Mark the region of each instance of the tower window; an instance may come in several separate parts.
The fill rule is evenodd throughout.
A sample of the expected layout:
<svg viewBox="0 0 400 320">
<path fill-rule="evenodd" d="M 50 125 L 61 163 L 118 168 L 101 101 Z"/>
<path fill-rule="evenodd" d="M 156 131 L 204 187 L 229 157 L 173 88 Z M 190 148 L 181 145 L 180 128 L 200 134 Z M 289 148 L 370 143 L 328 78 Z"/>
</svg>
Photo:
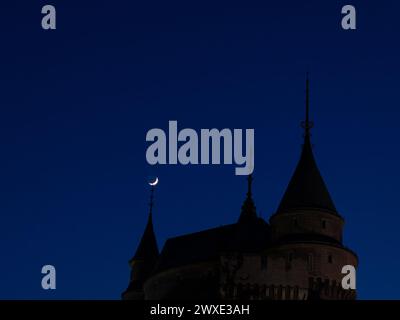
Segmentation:
<svg viewBox="0 0 400 320">
<path fill-rule="evenodd" d="M 328 263 L 333 263 L 333 260 L 332 255 L 328 255 Z"/>
<path fill-rule="evenodd" d="M 292 268 L 292 264 L 294 256 L 294 253 L 292 252 L 288 252 L 287 257 L 286 265 L 287 269 L 291 269 Z"/>
<path fill-rule="evenodd" d="M 325 229 L 326 229 L 326 220 L 322 220 L 322 228 Z"/>
<path fill-rule="evenodd" d="M 261 269 L 267 269 L 268 259 L 266 255 L 262 255 L 261 258 Z"/>
<path fill-rule="evenodd" d="M 312 272 L 314 268 L 313 264 L 314 264 L 313 254 L 310 253 L 308 256 L 308 269 L 311 273 Z"/>
<path fill-rule="evenodd" d="M 293 224 L 293 226 L 297 227 L 298 226 L 298 222 L 297 218 L 293 218 L 293 222 L 292 220 Z"/>
<path fill-rule="evenodd" d="M 287 253 L 286 262 L 286 269 L 288 270 L 292 268 L 292 263 L 294 254 L 292 253 L 294 252 L 289 252 Z"/>
</svg>

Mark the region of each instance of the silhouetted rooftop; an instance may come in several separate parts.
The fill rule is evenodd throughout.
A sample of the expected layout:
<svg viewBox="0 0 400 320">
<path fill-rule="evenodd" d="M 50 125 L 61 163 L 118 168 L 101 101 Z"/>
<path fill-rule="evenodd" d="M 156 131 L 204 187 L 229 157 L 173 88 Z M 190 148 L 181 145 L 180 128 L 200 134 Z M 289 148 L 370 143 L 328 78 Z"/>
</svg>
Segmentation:
<svg viewBox="0 0 400 320">
<path fill-rule="evenodd" d="M 135 254 L 132 260 L 153 260 L 157 259 L 159 253 L 155 235 L 154 232 L 152 220 L 152 215 L 150 212 L 147 224 L 139 245 Z"/>
<path fill-rule="evenodd" d="M 284 195 L 278 208 L 277 213 L 281 213 L 295 209 L 310 208 L 316 208 L 326 210 L 334 214 L 338 215 L 337 211 L 321 175 L 315 161 L 309 135 L 307 134 L 304 139 L 304 143 L 300 159 Z"/>
<path fill-rule="evenodd" d="M 269 226 L 261 217 L 254 221 L 244 224 L 232 224 L 172 238 L 167 240 L 161 253 L 155 269 L 152 273 L 157 273 L 164 270 L 178 266 L 181 266 L 198 262 L 205 262 L 219 259 L 220 253 L 229 252 L 248 252 L 257 251 L 267 246 L 269 242 Z"/>
<path fill-rule="evenodd" d="M 244 202 L 241 209 L 241 213 L 238 220 L 239 223 L 246 223 L 257 220 L 258 219 L 254 202 L 252 198 L 252 185 L 253 177 L 251 173 L 247 178 L 248 182 L 248 189 L 245 201 Z"/>
</svg>

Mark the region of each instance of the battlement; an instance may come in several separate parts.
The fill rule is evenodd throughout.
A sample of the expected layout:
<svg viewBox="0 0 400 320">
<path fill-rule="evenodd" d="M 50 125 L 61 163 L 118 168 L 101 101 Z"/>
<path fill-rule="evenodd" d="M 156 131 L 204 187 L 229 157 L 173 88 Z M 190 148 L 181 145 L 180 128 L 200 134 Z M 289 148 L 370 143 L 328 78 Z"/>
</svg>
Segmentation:
<svg viewBox="0 0 400 320">
<path fill-rule="evenodd" d="M 356 298 L 356 294 L 355 290 L 344 290 L 341 286 L 341 284 L 334 280 L 333 280 L 309 277 L 309 288 L 302 288 L 298 286 L 285 286 L 249 284 L 221 285 L 221 297 L 225 299 L 264 300 L 352 300 Z"/>
<path fill-rule="evenodd" d="M 309 300 L 315 299 L 330 300 L 352 300 L 356 299 L 356 290 L 346 290 L 342 288 L 341 283 L 334 280 L 324 279 L 323 281 L 320 277 L 316 278 L 310 277 L 309 280 Z"/>
</svg>

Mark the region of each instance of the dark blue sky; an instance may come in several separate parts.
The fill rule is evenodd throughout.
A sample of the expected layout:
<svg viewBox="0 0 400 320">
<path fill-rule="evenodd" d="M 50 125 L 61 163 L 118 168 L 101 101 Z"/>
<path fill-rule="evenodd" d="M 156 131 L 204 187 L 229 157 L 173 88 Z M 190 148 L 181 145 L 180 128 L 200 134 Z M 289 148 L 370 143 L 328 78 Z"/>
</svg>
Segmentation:
<svg viewBox="0 0 400 320">
<path fill-rule="evenodd" d="M 302 139 L 299 123 L 303 120 L 305 73 L 309 70 L 311 79 L 311 117 L 315 124 L 312 138 L 317 161 L 339 212 L 346 218 L 344 242 L 358 253 L 360 261 L 357 283 L 360 299 L 399 299 L 400 275 L 399 239 L 400 121 L 399 75 L 400 71 L 399 20 L 400 4 L 395 1 L 230 1 L 225 3 L 213 1 L 83 1 L 17 1 L 2 2 L 0 6 L 1 59 L 0 70 L 0 136 L 1 146 L 0 169 L 0 298 L 45 299 L 118 299 L 128 283 L 129 273 L 128 260 L 134 253 L 147 219 L 149 190 L 146 182 L 149 175 L 160 176 L 154 212 L 154 224 L 160 248 L 168 237 L 235 222 L 238 217 L 246 189 L 245 177 L 235 176 L 233 166 L 148 166 L 145 158 L 147 130 L 157 127 L 167 129 L 169 120 L 177 120 L 180 128 L 255 128 L 255 169 L 254 196 L 258 211 L 267 219 L 276 209 L 299 157 Z M 340 28 L 341 6 L 352 3 L 357 9 L 357 31 L 345 31 Z M 41 6 L 52 3 L 57 9 L 57 31 L 41 30 Z M 57 291 L 41 290 L 41 266 L 51 264 L 57 268 Z"/>
</svg>

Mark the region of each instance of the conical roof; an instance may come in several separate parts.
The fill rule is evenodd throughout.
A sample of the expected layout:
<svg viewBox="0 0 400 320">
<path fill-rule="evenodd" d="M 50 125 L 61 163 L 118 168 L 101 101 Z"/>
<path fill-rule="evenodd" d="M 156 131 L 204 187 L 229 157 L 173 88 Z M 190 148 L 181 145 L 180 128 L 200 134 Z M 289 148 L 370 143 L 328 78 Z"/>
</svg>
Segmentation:
<svg viewBox="0 0 400 320">
<path fill-rule="evenodd" d="M 337 211 L 322 177 L 316 163 L 313 153 L 310 138 L 310 130 L 313 126 L 313 122 L 309 121 L 309 82 L 308 75 L 307 73 L 306 87 L 305 121 L 301 123 L 304 130 L 304 142 L 300 159 L 284 195 L 278 208 L 277 213 L 285 212 L 296 209 L 320 209 L 328 211 L 334 214 L 338 215 Z"/>
<path fill-rule="evenodd" d="M 338 214 L 324 181 L 317 166 L 313 153 L 309 134 L 306 134 L 300 159 L 279 206 L 277 212 L 278 213 L 289 211 L 295 209 L 309 208 L 326 210 L 332 212 L 330 213 Z"/>
<path fill-rule="evenodd" d="M 241 213 L 238 220 L 238 223 L 245 223 L 250 221 L 254 221 L 258 219 L 254 202 L 252 198 L 252 187 L 253 177 L 251 173 L 247 178 L 248 182 L 248 189 L 245 201 L 244 202 L 241 209 Z"/>
<path fill-rule="evenodd" d="M 136 252 L 132 260 L 155 260 L 158 256 L 159 252 L 153 227 L 152 217 L 152 213 L 150 212 L 147 224 L 145 230 L 143 234 Z"/>
</svg>

